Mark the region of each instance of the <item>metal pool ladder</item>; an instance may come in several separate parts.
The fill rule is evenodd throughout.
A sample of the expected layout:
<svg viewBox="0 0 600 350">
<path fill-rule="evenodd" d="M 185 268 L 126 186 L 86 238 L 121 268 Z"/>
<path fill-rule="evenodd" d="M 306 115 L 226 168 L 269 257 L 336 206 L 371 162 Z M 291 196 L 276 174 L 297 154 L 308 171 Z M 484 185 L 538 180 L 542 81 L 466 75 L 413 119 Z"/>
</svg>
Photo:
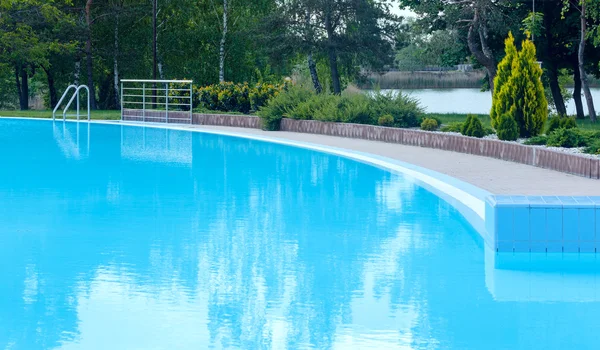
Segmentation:
<svg viewBox="0 0 600 350">
<path fill-rule="evenodd" d="M 85 85 L 70 85 L 65 91 L 59 101 L 56 105 L 53 111 L 53 115 L 52 116 L 54 121 L 56 118 L 56 113 L 64 99 L 69 94 L 72 89 L 76 89 L 63 111 L 63 121 L 66 120 L 67 114 L 66 114 L 70 106 L 75 98 L 77 101 L 77 111 L 75 115 L 69 115 L 72 116 L 76 116 L 78 121 L 80 120 L 80 102 L 79 95 L 81 89 L 86 89 L 87 93 L 87 120 L 89 121 L 91 120 L 90 105 L 90 92 L 89 88 Z"/>
</svg>

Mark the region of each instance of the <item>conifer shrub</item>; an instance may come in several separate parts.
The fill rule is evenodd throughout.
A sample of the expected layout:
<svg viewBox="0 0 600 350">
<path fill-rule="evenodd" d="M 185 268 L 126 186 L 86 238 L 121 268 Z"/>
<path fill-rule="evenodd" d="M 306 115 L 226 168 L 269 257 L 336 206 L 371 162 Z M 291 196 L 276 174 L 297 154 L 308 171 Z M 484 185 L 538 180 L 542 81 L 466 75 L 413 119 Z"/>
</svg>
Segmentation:
<svg viewBox="0 0 600 350">
<path fill-rule="evenodd" d="M 485 135 L 485 131 L 483 126 L 479 118 L 475 115 L 469 114 L 462 128 L 461 133 L 466 136 L 481 138 Z"/>
<path fill-rule="evenodd" d="M 438 120 L 436 120 L 432 118 L 424 118 L 420 126 L 422 130 L 429 131 L 436 131 L 439 125 L 437 121 Z"/>
<path fill-rule="evenodd" d="M 517 123 L 513 117 L 510 113 L 505 113 L 499 118 L 496 130 L 497 135 L 500 140 L 509 141 L 516 141 L 519 135 L 519 131 Z"/>
<path fill-rule="evenodd" d="M 500 116 L 510 113 L 518 125 L 520 137 L 529 137 L 538 135 L 543 131 L 548 115 L 548 103 L 546 99 L 541 78 L 542 70 L 537 63 L 535 45 L 528 39 L 523 41 L 521 50 L 517 52 L 512 35 L 509 35 L 505 43 L 505 56 L 498 66 L 498 74 L 495 79 L 494 92 L 490 117 L 494 128 L 498 127 Z"/>
<path fill-rule="evenodd" d="M 512 97 L 508 88 L 503 89 L 510 79 L 512 72 L 513 63 L 518 54 L 517 49 L 514 43 L 514 38 L 511 32 L 505 42 L 505 56 L 498 65 L 497 72 L 494 81 L 494 86 L 491 111 L 490 116 L 492 127 L 496 128 L 499 121 L 500 116 L 508 112 L 513 102 Z"/>
<path fill-rule="evenodd" d="M 549 134 L 557 129 L 562 128 L 568 129 L 571 128 L 575 128 L 578 126 L 574 117 L 558 116 L 554 116 L 548 120 L 548 125 L 546 133 Z"/>
</svg>

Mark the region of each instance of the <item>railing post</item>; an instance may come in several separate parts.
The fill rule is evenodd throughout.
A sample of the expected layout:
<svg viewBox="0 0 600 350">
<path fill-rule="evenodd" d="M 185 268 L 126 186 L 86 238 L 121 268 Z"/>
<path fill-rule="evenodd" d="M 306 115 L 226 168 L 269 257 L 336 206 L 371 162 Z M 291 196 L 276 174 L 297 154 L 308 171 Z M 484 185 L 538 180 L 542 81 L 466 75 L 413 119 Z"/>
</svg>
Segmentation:
<svg viewBox="0 0 600 350">
<path fill-rule="evenodd" d="M 194 84 L 190 83 L 190 124 L 193 124 L 193 85 Z"/>
<path fill-rule="evenodd" d="M 77 121 L 81 120 L 80 119 L 80 105 L 79 90 L 80 92 L 79 86 L 76 91 L 76 95 L 77 102 L 76 107 L 77 105 L 77 111 L 76 115 L 77 117 Z"/>
<path fill-rule="evenodd" d="M 124 107 L 124 103 L 123 105 L 124 99 L 123 95 L 124 93 L 123 86 L 123 82 L 121 82 L 121 121 L 123 121 L 123 115 Z"/>
<path fill-rule="evenodd" d="M 165 83 L 166 97 L 165 105 L 166 109 L 166 121 L 167 125 L 169 122 L 168 111 L 169 113 L 168 104 L 168 97 L 169 99 L 168 92 L 168 83 Z"/>
<path fill-rule="evenodd" d="M 143 103 L 142 107 L 143 111 L 143 122 L 145 122 L 145 113 L 146 95 L 146 90 L 145 92 L 146 85 L 147 84 L 143 83 L 143 89 L 142 87 L 143 93 Z"/>
</svg>

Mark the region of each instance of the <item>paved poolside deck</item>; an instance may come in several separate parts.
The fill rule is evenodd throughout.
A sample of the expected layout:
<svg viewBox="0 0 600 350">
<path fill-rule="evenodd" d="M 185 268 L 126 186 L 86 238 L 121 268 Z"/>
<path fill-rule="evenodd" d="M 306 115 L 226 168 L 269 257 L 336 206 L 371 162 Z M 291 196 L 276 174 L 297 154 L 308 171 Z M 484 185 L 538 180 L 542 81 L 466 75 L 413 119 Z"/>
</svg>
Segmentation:
<svg viewBox="0 0 600 350">
<path fill-rule="evenodd" d="M 278 131 L 274 132 L 254 129 L 218 126 L 196 125 L 190 127 L 195 129 L 218 130 L 242 134 L 257 135 L 318 144 L 374 154 L 406 162 L 442 173 L 454 177 L 495 194 L 522 195 L 586 196 L 600 196 L 600 181 L 517 163 L 490 158 L 448 151 L 358 139 L 354 139 L 322 135 Z"/>
</svg>

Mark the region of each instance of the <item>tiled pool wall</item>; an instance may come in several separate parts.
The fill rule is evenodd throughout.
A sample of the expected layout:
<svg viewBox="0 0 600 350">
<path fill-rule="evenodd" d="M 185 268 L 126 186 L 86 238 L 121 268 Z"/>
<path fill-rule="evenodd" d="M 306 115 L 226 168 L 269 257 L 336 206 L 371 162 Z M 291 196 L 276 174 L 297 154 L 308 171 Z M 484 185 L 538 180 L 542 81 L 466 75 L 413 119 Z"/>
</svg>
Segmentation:
<svg viewBox="0 0 600 350">
<path fill-rule="evenodd" d="M 508 252 L 589 253 L 600 252 L 600 197 L 567 197 L 545 196 L 488 196 L 486 200 L 485 219 L 486 232 L 483 239 L 498 252 Z"/>
</svg>

